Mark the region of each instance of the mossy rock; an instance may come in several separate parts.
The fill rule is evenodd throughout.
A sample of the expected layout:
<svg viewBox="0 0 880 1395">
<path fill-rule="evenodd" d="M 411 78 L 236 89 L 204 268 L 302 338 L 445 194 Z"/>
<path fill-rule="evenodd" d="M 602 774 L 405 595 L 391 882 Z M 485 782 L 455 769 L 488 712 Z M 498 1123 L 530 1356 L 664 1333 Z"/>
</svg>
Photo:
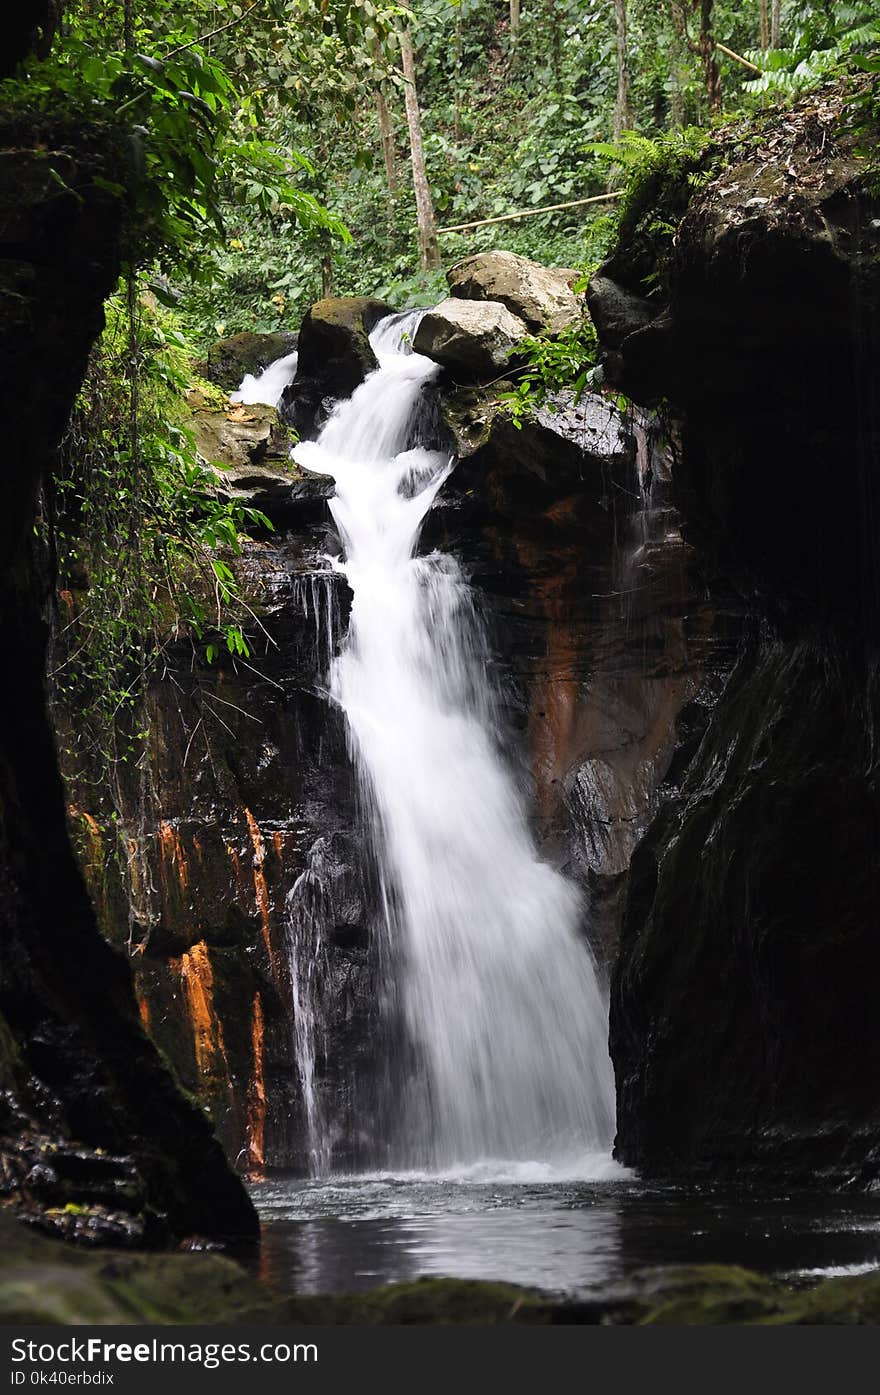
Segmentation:
<svg viewBox="0 0 880 1395">
<path fill-rule="evenodd" d="M 297 336 L 290 332 L 264 333 L 242 332 L 230 337 L 217 341 L 209 348 L 205 360 L 194 366 L 198 375 L 227 391 L 236 390 L 246 374 L 257 375 L 277 359 L 292 352 L 296 348 Z"/>
<path fill-rule="evenodd" d="M 0 1323 L 62 1323 L 221 1323 L 241 1321 L 271 1321 L 277 1317 L 280 1305 L 260 1283 L 233 1261 L 217 1254 L 157 1254 L 106 1252 L 99 1254 L 46 1238 L 9 1216 L 0 1216 Z"/>
<path fill-rule="evenodd" d="M 295 380 L 286 388 L 281 401 L 282 414 L 304 439 L 314 435 L 325 420 L 332 402 L 349 396 L 378 364 L 369 341 L 369 334 L 379 321 L 394 312 L 392 306 L 371 297 L 330 297 L 317 302 L 306 314 L 300 330 L 298 371 Z"/>
<path fill-rule="evenodd" d="M 549 1323 L 555 1320 L 553 1315 L 567 1306 L 539 1294 L 505 1283 L 453 1278 L 426 1278 L 413 1282 L 399 1283 L 357 1294 L 341 1295 L 303 1296 L 292 1299 L 285 1306 L 286 1321 L 311 1325 L 494 1325 L 511 1322 Z"/>
<path fill-rule="evenodd" d="M 658 1276 L 658 1289 L 653 1301 L 644 1293 L 641 1302 L 648 1307 L 637 1320 L 637 1325 L 873 1325 L 880 1321 L 880 1272 L 859 1276 L 830 1279 L 812 1288 L 795 1289 L 736 1266 L 704 1265 L 670 1271 Z"/>
</svg>

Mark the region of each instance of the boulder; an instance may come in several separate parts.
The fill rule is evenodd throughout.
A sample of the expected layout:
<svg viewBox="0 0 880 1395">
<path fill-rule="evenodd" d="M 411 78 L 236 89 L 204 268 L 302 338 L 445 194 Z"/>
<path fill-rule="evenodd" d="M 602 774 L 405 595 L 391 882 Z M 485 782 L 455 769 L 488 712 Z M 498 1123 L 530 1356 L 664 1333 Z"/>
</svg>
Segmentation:
<svg viewBox="0 0 880 1395">
<path fill-rule="evenodd" d="M 200 376 L 229 392 L 238 388 L 246 374 L 257 375 L 277 359 L 293 351 L 297 346 L 297 335 L 291 332 L 263 333 L 244 332 L 216 341 L 209 349 L 204 360 L 195 365 Z"/>
<path fill-rule="evenodd" d="M 299 335 L 299 359 L 296 379 L 284 390 L 280 405 L 283 416 L 303 438 L 313 438 L 329 414 L 335 401 L 349 396 L 378 364 L 369 342 L 369 335 L 379 320 L 392 313 L 394 308 L 380 300 L 367 297 L 340 297 L 321 300 L 311 307 L 304 318 Z"/>
<path fill-rule="evenodd" d="M 555 335 L 578 322 L 581 316 L 580 303 L 569 285 L 570 270 L 546 267 L 508 251 L 491 251 L 473 256 L 453 267 L 446 276 L 453 296 L 465 300 L 500 302 L 525 323 L 531 332 Z"/>
<path fill-rule="evenodd" d="M 218 494 L 264 512 L 276 527 L 287 527 L 296 522 L 303 525 L 320 521 L 325 515 L 327 498 L 333 494 L 333 482 L 317 477 L 304 479 L 299 468 L 290 458 L 291 434 L 276 409 L 263 404 L 234 404 L 223 409 L 212 405 L 197 389 L 189 394 L 191 425 L 199 455 L 216 473 Z"/>
<path fill-rule="evenodd" d="M 432 359 L 456 373 L 470 378 L 487 378 L 495 376 L 508 365 L 528 333 L 527 325 L 499 301 L 478 302 L 449 298 L 427 313 L 419 324 L 413 343 L 414 350 Z"/>
</svg>

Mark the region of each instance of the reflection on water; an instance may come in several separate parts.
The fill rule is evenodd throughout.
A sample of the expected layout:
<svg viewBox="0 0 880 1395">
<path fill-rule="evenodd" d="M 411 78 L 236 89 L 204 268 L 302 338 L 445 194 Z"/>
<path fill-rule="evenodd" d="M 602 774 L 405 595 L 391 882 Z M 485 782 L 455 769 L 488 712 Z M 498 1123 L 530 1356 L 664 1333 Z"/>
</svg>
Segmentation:
<svg viewBox="0 0 880 1395">
<path fill-rule="evenodd" d="M 254 1184 L 252 1192 L 263 1222 L 262 1276 L 276 1291 L 310 1293 L 352 1291 L 391 1282 L 439 1275 L 502 1280 L 574 1295 L 598 1290 L 644 1267 L 710 1262 L 732 1263 L 806 1282 L 831 1273 L 863 1272 L 880 1265 L 880 1198 L 783 1195 L 758 1198 L 726 1191 L 685 1192 L 680 1189 L 649 1187 L 627 1178 L 593 1181 L 464 1180 L 376 1174 L 320 1182 L 279 1176 Z"/>
</svg>

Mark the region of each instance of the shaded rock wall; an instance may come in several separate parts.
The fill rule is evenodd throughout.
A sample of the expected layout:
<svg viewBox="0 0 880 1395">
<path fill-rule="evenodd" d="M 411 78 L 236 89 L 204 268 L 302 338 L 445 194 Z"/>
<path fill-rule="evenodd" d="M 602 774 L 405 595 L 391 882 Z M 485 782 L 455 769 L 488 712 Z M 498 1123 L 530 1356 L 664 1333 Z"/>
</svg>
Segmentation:
<svg viewBox="0 0 880 1395">
<path fill-rule="evenodd" d="M 847 128 L 847 107 L 834 94 L 805 102 L 764 129 L 763 138 L 695 198 L 678 232 L 669 273 L 669 303 L 650 325 L 622 334 L 616 320 L 608 370 L 648 399 L 667 395 L 681 424 L 675 493 L 685 530 L 711 577 L 728 576 L 752 612 L 747 638 L 677 799 L 665 809 L 636 854 L 612 1004 L 612 1045 L 619 1090 L 618 1154 L 653 1175 L 730 1172 L 868 1182 L 880 1164 L 880 1101 L 876 1019 L 879 831 L 875 749 L 877 625 L 877 336 L 880 294 L 876 195 Z M 607 270 L 627 265 L 624 246 Z M 593 306 L 602 330 L 602 294 Z"/>
<path fill-rule="evenodd" d="M 326 527 L 305 522 L 295 531 L 248 543 L 236 566 L 244 594 L 260 619 L 256 652 L 246 664 L 226 656 L 211 666 L 186 642 L 171 649 L 149 688 L 146 781 L 134 767 L 122 767 L 103 796 L 68 772 L 69 815 L 104 932 L 131 956 L 142 1020 L 182 1081 L 209 1112 L 230 1159 L 242 1169 L 274 1164 L 307 1166 L 303 1102 L 294 1049 L 295 1027 L 291 965 L 295 956 L 301 883 L 317 856 L 328 881 L 348 874 L 353 885 L 347 905 L 336 906 L 315 953 L 315 991 L 326 995 L 323 1045 L 317 1042 L 320 1066 L 330 1076 L 352 1062 L 340 1046 L 353 1015 L 364 1014 L 359 1033 L 367 1052 L 373 993 L 360 850 L 353 847 L 354 796 L 341 721 L 322 695 L 331 638 L 339 629 L 338 578 L 317 573 Z M 353 1129 L 344 1100 L 336 1100 L 346 1139 Z"/>
<path fill-rule="evenodd" d="M 586 931 L 607 968 L 616 954 L 625 879 L 632 852 L 655 810 L 667 781 L 679 778 L 674 755 L 702 722 L 704 706 L 730 661 L 738 619 L 727 595 L 708 603 L 695 555 L 683 542 L 671 503 L 668 447 L 647 418 L 623 418 L 606 398 L 586 396 L 578 407 L 563 395 L 520 431 L 500 416 L 458 467 L 442 503 L 428 520 L 426 545 L 438 539 L 463 554 L 483 602 L 494 641 L 505 723 L 512 734 L 512 751 L 534 792 L 539 837 L 545 853 L 581 882 L 587 893 Z M 474 439 L 476 408 L 470 394 L 460 394 L 449 404 L 463 452 Z"/>
<path fill-rule="evenodd" d="M 46 634 L 40 616 L 42 583 L 31 565 L 30 544 L 38 484 L 49 467 L 84 372 L 89 348 L 102 327 L 102 303 L 117 278 L 121 209 L 107 187 L 125 182 L 128 171 L 114 132 L 26 122 L 23 118 L 0 131 L 0 380 L 4 425 L 4 507 L 0 521 L 0 623 L 14 671 L 0 687 L 0 1044 L 2 1171 L 0 1189 L 5 1200 L 59 1228 L 156 1242 L 193 1233 L 247 1235 L 256 1229 L 252 1207 L 228 1167 L 201 1111 L 182 1096 L 139 1023 L 128 966 L 101 938 L 68 838 L 55 748 L 46 713 L 43 685 Z M 68 1201 L 88 1203 L 75 1217 L 63 1209 Z"/>
</svg>

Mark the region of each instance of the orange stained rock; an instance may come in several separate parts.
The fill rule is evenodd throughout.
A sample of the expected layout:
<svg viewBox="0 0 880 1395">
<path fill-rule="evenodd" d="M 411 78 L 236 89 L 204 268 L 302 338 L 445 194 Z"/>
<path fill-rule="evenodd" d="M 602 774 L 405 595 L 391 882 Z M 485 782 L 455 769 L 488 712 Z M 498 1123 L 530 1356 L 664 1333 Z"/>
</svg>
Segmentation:
<svg viewBox="0 0 880 1395">
<path fill-rule="evenodd" d="M 251 1029 L 253 1060 L 248 1106 L 248 1165 L 251 1170 L 263 1168 L 265 1161 L 265 1127 L 267 1103 L 264 1068 L 264 1019 L 261 995 L 256 991 L 253 1001 Z"/>
<path fill-rule="evenodd" d="M 92 815 L 78 806 L 73 804 L 68 807 L 68 814 L 71 819 L 78 819 L 82 822 L 88 846 L 83 849 L 82 870 L 93 896 L 97 896 L 104 865 L 103 833 L 100 825 Z"/>
<path fill-rule="evenodd" d="M 145 991 L 142 990 L 137 992 L 137 1001 L 140 1018 L 144 1029 L 149 1032 L 151 1023 L 150 1014 L 150 1005 Z"/>
<path fill-rule="evenodd" d="M 259 825 L 249 809 L 243 806 L 254 851 L 254 861 L 253 878 L 256 901 L 260 913 L 263 938 L 269 959 L 274 972 L 275 965 L 271 939 L 271 925 L 268 890 L 264 869 L 265 857 L 265 845 Z"/>
<path fill-rule="evenodd" d="M 226 844 L 226 850 L 231 862 L 235 879 L 240 886 L 243 881 L 243 870 L 240 856 L 237 849 L 230 844 Z"/>
<path fill-rule="evenodd" d="M 167 891 L 167 881 L 166 864 L 170 863 L 175 869 L 182 889 L 187 889 L 189 881 L 189 869 L 187 859 L 179 833 L 170 822 L 164 820 L 159 823 L 158 833 L 161 851 L 161 868 L 163 883 Z"/>
<path fill-rule="evenodd" d="M 547 645 L 545 667 L 532 686 L 529 720 L 533 769 L 538 807 L 542 819 L 549 821 L 558 813 L 562 794 L 561 781 L 570 763 L 578 713 L 579 681 L 577 674 L 578 645 L 572 621 L 570 599 L 577 577 L 577 559 L 560 555 L 548 574 L 545 552 L 531 539 L 518 539 L 516 547 L 517 559 L 530 573 L 530 589 L 546 622 Z"/>
<path fill-rule="evenodd" d="M 229 1071 L 222 1025 L 214 1008 L 214 980 L 208 947 L 204 941 L 200 941 L 182 955 L 179 962 L 187 1009 L 193 1036 L 196 1064 L 200 1076 L 210 1078 L 222 1075 L 229 1086 Z"/>
</svg>

